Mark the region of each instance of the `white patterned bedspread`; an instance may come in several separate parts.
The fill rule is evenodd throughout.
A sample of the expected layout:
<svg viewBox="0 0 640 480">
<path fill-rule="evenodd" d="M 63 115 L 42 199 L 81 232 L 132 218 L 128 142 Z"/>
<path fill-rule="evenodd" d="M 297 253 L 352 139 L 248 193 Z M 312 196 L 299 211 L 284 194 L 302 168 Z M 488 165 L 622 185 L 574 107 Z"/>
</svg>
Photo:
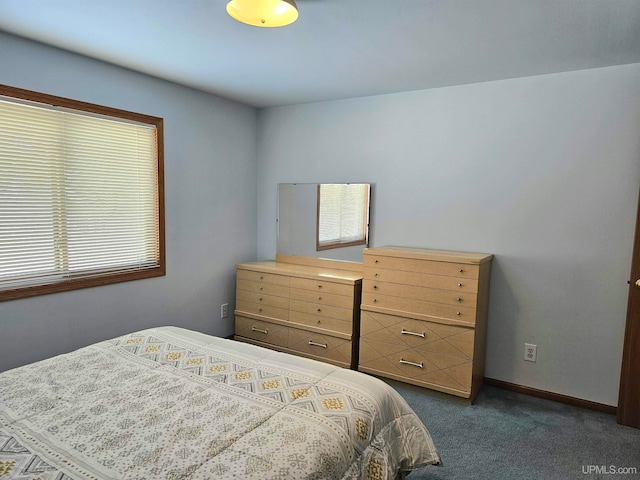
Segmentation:
<svg viewBox="0 0 640 480">
<path fill-rule="evenodd" d="M 135 479 L 195 480 L 200 479 L 391 479 L 401 470 L 439 463 L 438 455 L 428 432 L 404 400 L 382 381 L 355 371 L 170 326 L 137 332 L 0 374 L 0 480 Z"/>
</svg>

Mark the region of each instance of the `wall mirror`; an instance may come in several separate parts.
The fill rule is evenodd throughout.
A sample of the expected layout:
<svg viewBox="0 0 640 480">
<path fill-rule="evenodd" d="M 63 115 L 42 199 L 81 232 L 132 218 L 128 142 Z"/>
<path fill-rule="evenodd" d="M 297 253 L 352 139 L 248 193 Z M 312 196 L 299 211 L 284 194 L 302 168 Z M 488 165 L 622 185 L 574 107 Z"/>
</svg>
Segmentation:
<svg viewBox="0 0 640 480">
<path fill-rule="evenodd" d="M 331 184 L 285 183 L 278 185 L 277 242 L 277 253 L 282 254 L 362 262 L 362 250 L 369 243 L 370 183 Z"/>
</svg>

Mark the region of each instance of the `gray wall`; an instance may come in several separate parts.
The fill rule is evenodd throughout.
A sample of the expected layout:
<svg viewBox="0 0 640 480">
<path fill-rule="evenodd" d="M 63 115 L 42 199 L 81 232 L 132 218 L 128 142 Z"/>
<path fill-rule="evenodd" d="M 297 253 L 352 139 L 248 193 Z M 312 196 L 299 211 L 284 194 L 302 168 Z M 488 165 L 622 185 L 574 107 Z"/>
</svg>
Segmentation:
<svg viewBox="0 0 640 480">
<path fill-rule="evenodd" d="M 0 83 L 157 116 L 164 118 L 165 162 L 166 240 L 167 276 L 0 303 L 0 371 L 138 329 L 167 324 L 181 326 L 220 336 L 233 333 L 232 317 L 220 320 L 220 303 L 235 304 L 235 262 L 255 260 L 256 250 L 256 111 L 252 108 L 103 63 L 0 33 Z"/>
<path fill-rule="evenodd" d="M 490 298 L 486 372 L 489 377 L 611 405 L 617 404 L 629 272 L 640 174 L 640 64 L 331 102 L 263 109 L 258 112 L 258 258 L 265 259 L 275 257 L 276 184 L 284 182 L 372 182 L 371 246 L 390 244 L 494 253 Z M 524 342 L 538 344 L 538 363 L 523 362 Z"/>
</svg>

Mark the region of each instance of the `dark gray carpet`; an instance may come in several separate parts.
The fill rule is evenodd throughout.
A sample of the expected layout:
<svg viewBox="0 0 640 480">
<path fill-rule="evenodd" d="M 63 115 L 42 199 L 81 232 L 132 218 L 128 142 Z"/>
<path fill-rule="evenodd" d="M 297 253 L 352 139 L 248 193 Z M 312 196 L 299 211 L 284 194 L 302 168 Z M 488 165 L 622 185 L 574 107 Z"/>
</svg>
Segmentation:
<svg viewBox="0 0 640 480">
<path fill-rule="evenodd" d="M 623 478 L 628 480 L 640 478 L 640 430 L 617 424 L 614 416 L 541 399 L 485 385 L 473 405 L 464 405 L 452 398 L 447 398 L 416 387 L 389 381 L 392 386 L 406 399 L 428 428 L 443 460 L 443 466 L 425 468 L 411 473 L 406 480 L 485 480 L 525 480 L 614 479 Z M 621 467 L 628 473 L 617 473 Z M 637 469 L 635 474 L 628 468 Z"/>
</svg>

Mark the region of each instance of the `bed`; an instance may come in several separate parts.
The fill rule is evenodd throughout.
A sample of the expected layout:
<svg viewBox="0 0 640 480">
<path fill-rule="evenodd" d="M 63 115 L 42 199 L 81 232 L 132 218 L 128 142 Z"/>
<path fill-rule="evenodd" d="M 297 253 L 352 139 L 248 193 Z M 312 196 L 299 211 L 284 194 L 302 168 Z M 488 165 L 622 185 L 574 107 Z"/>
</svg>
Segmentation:
<svg viewBox="0 0 640 480">
<path fill-rule="evenodd" d="M 209 479 L 393 479 L 419 467 L 439 464 L 439 457 L 428 431 L 404 400 L 387 384 L 365 374 L 239 342 L 214 337 L 176 327 L 161 327 L 136 332 L 0 374 L 0 479 L 51 480 L 90 479 L 204 480 Z"/>
</svg>

